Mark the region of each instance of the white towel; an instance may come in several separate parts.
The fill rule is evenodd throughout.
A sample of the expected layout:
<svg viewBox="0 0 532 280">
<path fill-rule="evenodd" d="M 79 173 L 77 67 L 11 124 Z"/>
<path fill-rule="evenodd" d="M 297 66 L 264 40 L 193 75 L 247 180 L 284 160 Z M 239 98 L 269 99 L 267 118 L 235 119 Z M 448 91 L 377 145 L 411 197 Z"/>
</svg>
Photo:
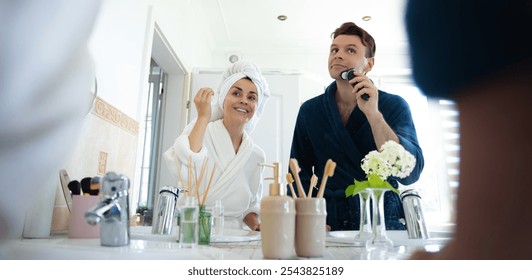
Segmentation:
<svg viewBox="0 0 532 280">
<path fill-rule="evenodd" d="M 262 114 L 270 94 L 267 82 L 263 76 L 259 67 L 254 63 L 246 61 L 240 61 L 233 64 L 227 69 L 225 71 L 222 76 L 222 80 L 219 86 L 217 94 L 215 94 L 211 105 L 212 110 L 211 121 L 223 118 L 223 103 L 228 92 L 233 84 L 239 80 L 246 77 L 250 78 L 257 88 L 258 94 L 258 101 L 255 113 L 251 120 L 246 124 L 245 129 L 250 134 L 254 129 Z"/>
</svg>

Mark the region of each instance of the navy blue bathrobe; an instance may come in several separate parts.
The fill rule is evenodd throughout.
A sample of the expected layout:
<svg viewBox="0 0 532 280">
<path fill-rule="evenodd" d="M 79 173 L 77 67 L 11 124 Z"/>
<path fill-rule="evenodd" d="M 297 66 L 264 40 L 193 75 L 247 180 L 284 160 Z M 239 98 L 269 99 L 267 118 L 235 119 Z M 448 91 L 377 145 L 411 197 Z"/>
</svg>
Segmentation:
<svg viewBox="0 0 532 280">
<path fill-rule="evenodd" d="M 358 230 L 360 214 L 359 196 L 345 198 L 345 188 L 352 183 L 355 178 L 360 181 L 366 180 L 366 176 L 361 167 L 361 160 L 371 151 L 377 149 L 369 123 L 362 111 L 357 106 L 352 112 L 346 125 L 342 122 L 335 98 L 336 82 L 332 82 L 326 89 L 324 93 L 301 104 L 296 123 L 291 150 L 291 158 L 296 158 L 302 170 L 299 174 L 306 193 L 309 186 L 313 168 L 315 173 L 321 181 L 326 161 L 330 158 L 337 163 L 333 177 L 328 178 L 324 195 L 327 203 L 327 224 L 331 226 L 331 230 Z M 418 180 L 424 165 L 424 161 L 421 149 L 418 142 L 416 131 L 408 104 L 402 97 L 378 90 L 379 96 L 378 107 L 387 123 L 397 135 L 402 146 L 416 157 L 416 166 L 410 176 L 398 181 L 405 186 L 411 184 Z M 389 190 L 385 195 L 384 202 L 386 229 L 401 230 L 407 229 L 400 219 L 404 217 L 404 211 L 399 196 Z M 388 180 L 396 189 L 398 186 L 396 179 L 392 178 Z"/>
</svg>

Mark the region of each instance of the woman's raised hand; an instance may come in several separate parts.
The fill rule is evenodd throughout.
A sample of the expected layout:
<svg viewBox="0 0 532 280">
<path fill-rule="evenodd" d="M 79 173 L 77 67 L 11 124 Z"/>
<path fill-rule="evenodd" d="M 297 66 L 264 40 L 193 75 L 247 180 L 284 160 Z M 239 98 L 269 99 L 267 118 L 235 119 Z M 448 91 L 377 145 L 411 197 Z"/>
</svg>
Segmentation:
<svg viewBox="0 0 532 280">
<path fill-rule="evenodd" d="M 198 119 L 203 118 L 210 119 L 212 113 L 211 110 L 211 99 L 214 93 L 213 89 L 207 87 L 199 89 L 194 99 L 194 103 L 196 107 L 198 114 Z"/>
</svg>

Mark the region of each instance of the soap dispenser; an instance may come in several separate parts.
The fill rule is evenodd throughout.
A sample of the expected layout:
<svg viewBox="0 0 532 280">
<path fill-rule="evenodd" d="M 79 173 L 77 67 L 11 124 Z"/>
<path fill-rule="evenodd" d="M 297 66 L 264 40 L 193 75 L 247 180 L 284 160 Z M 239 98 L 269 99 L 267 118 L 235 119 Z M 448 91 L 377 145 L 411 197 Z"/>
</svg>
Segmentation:
<svg viewBox="0 0 532 280">
<path fill-rule="evenodd" d="M 273 182 L 269 186 L 269 196 L 264 197 L 261 201 L 260 208 L 260 213 L 261 223 L 260 227 L 262 243 L 262 250 L 264 258 L 273 259 L 285 259 L 294 256 L 295 226 L 295 204 L 293 199 L 289 196 L 285 195 L 280 195 L 287 193 L 281 187 L 279 180 L 279 162 L 272 165 L 262 164 L 264 166 L 273 167 L 273 178 L 265 178 L 266 180 L 273 179 Z"/>
</svg>

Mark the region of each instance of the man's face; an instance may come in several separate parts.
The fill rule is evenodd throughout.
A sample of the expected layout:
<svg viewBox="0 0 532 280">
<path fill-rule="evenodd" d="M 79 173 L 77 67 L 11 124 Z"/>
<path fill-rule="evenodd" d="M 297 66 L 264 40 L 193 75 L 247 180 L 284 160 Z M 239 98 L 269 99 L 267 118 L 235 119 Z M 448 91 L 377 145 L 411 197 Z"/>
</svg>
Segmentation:
<svg viewBox="0 0 532 280">
<path fill-rule="evenodd" d="M 333 41 L 330 48 L 328 63 L 328 68 L 330 76 L 334 79 L 341 79 L 340 74 L 344 71 L 353 68 L 357 69 L 357 72 L 368 72 L 371 68 L 373 58 L 369 58 L 372 62 L 368 64 L 368 60 L 365 56 L 367 49 L 363 44 L 359 36 L 351 35 L 338 35 Z"/>
</svg>

